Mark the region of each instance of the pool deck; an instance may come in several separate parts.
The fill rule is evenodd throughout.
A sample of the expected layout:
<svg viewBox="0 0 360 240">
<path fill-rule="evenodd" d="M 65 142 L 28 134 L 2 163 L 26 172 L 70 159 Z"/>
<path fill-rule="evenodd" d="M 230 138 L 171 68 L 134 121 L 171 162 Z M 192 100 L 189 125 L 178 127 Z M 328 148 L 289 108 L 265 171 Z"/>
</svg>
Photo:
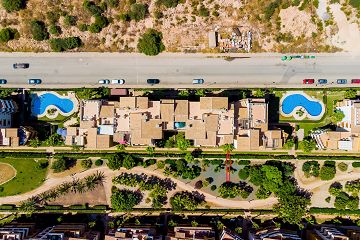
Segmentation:
<svg viewBox="0 0 360 240">
<path fill-rule="evenodd" d="M 46 117 L 50 119 L 54 119 L 58 117 L 59 113 L 60 114 L 63 116 L 69 116 L 78 111 L 79 107 L 79 103 L 77 98 L 75 92 L 68 92 L 66 96 L 61 95 L 56 92 L 50 91 L 46 91 L 41 92 L 36 92 L 35 94 L 38 96 L 40 96 L 47 93 L 50 93 L 58 97 L 58 98 L 67 99 L 71 100 L 73 102 L 74 106 L 71 112 L 65 113 L 59 109 L 56 105 L 50 104 L 52 105 L 47 106 L 43 114 L 36 115 L 36 117 L 40 118 L 42 117 Z M 57 111 L 52 115 L 50 115 L 47 113 L 49 109 L 56 109 Z"/>
<path fill-rule="evenodd" d="M 325 107 L 324 103 L 320 100 L 314 97 L 309 96 L 309 95 L 302 91 L 292 91 L 290 92 L 286 92 L 282 97 L 280 101 L 280 105 L 279 110 L 281 115 L 285 117 L 292 117 L 296 120 L 298 120 L 300 121 L 305 119 L 306 118 L 310 120 L 320 120 L 323 116 L 325 112 Z M 295 107 L 289 114 L 284 113 L 282 110 L 282 105 L 285 98 L 291 95 L 295 95 L 293 94 L 299 94 L 305 97 L 306 98 L 310 101 L 316 102 L 320 104 L 322 108 L 322 109 L 321 113 L 317 116 L 314 116 L 310 115 L 304 107 L 300 106 Z M 295 113 L 300 110 L 304 112 L 305 113 L 301 116 L 299 116 L 299 115 Z"/>
</svg>

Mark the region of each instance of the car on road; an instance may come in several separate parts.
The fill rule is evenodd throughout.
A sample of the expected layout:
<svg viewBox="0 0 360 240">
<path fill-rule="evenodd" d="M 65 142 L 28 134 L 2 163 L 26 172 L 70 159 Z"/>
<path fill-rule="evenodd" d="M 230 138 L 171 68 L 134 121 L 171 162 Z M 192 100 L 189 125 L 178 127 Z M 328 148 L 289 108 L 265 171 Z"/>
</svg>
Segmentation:
<svg viewBox="0 0 360 240">
<path fill-rule="evenodd" d="M 13 66 L 14 69 L 24 69 L 29 68 L 29 63 L 14 63 Z"/>
<path fill-rule="evenodd" d="M 353 84 L 360 84 L 360 79 L 352 79 L 351 82 Z"/>
<path fill-rule="evenodd" d="M 337 79 L 337 84 L 347 84 L 347 79 Z"/>
<path fill-rule="evenodd" d="M 125 80 L 123 79 L 113 79 L 112 81 L 111 79 L 111 84 L 121 84 L 121 85 L 125 83 Z"/>
<path fill-rule="evenodd" d="M 110 80 L 108 79 L 102 79 L 97 82 L 100 84 L 109 84 L 110 82 Z"/>
<path fill-rule="evenodd" d="M 193 79 L 192 84 L 203 84 L 204 83 L 204 79 Z"/>
<path fill-rule="evenodd" d="M 304 79 L 303 82 L 303 84 L 314 84 L 315 80 L 313 79 Z"/>
<path fill-rule="evenodd" d="M 318 79 L 318 84 L 327 84 L 328 80 L 327 82 L 327 79 Z"/>
<path fill-rule="evenodd" d="M 160 82 L 160 80 L 158 79 L 147 79 L 147 83 L 152 85 L 157 84 L 161 83 Z"/>
<path fill-rule="evenodd" d="M 7 80 L 5 79 L 0 79 L 0 84 L 6 84 L 7 82 Z"/>
<path fill-rule="evenodd" d="M 29 79 L 28 82 L 30 84 L 35 84 L 33 85 L 40 84 L 42 83 L 42 80 L 40 79 Z"/>
</svg>

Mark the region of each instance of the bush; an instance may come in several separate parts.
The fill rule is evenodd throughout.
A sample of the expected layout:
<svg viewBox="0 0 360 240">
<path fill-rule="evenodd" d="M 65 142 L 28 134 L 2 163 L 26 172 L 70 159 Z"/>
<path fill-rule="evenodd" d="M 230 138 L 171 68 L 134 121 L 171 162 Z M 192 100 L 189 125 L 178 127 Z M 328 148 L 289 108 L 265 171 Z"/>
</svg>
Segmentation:
<svg viewBox="0 0 360 240">
<path fill-rule="evenodd" d="M 39 169 L 44 169 L 48 167 L 49 163 L 47 160 L 39 160 L 38 159 L 36 168 Z"/>
<path fill-rule="evenodd" d="M 304 172 L 305 177 L 307 177 L 307 178 L 312 176 L 314 177 L 318 177 L 320 173 L 320 164 L 316 161 L 308 161 L 304 163 L 302 167 L 302 171 Z"/>
<path fill-rule="evenodd" d="M 83 32 L 87 31 L 89 27 L 89 25 L 82 23 L 80 25 L 79 23 L 78 29 Z"/>
<path fill-rule="evenodd" d="M 66 27 L 75 26 L 77 21 L 77 18 L 75 16 L 67 15 L 64 18 L 64 24 Z"/>
<path fill-rule="evenodd" d="M 92 160 L 88 159 L 83 160 L 81 162 L 81 166 L 86 169 L 88 169 L 92 167 Z"/>
<path fill-rule="evenodd" d="M 73 49 L 81 46 L 82 44 L 82 42 L 80 38 L 78 37 L 68 37 L 66 38 L 57 38 L 51 39 L 49 40 L 50 46 L 53 51 L 58 52 L 65 51 L 69 49 Z"/>
<path fill-rule="evenodd" d="M 55 25 L 51 25 L 49 28 L 49 33 L 53 35 L 60 35 L 61 33 L 61 28 L 59 26 Z"/>
<path fill-rule="evenodd" d="M 25 8 L 26 4 L 26 1 L 24 0 L 2 0 L 2 5 L 4 9 L 8 12 L 11 12 L 18 11 Z"/>
<path fill-rule="evenodd" d="M 38 41 L 42 41 L 47 39 L 49 38 L 49 34 L 47 31 L 46 26 L 44 22 L 37 20 L 35 20 L 30 23 L 30 30 L 34 40 Z"/>
<path fill-rule="evenodd" d="M 238 163 L 238 165 L 250 165 L 251 161 L 249 160 L 239 160 Z"/>
<path fill-rule="evenodd" d="M 208 17 L 209 15 L 209 10 L 203 5 L 202 4 L 199 10 L 199 15 L 202 17 Z"/>
<path fill-rule="evenodd" d="M 360 166 L 360 162 L 353 162 L 352 165 L 352 167 L 357 168 L 359 168 Z"/>
<path fill-rule="evenodd" d="M 154 29 L 148 29 L 142 36 L 139 40 L 137 47 L 140 52 L 150 56 L 157 55 L 161 52 L 165 50 L 165 46 L 162 42 L 162 33 L 157 31 Z"/>
<path fill-rule="evenodd" d="M 65 158 L 61 158 L 56 160 L 52 163 L 51 169 L 53 169 L 54 173 L 57 173 L 62 172 L 66 170 L 67 170 L 67 165 L 66 160 Z"/>
<path fill-rule="evenodd" d="M 343 172 L 347 171 L 348 167 L 348 165 L 346 163 L 342 162 L 341 161 L 338 165 L 339 170 Z"/>
<path fill-rule="evenodd" d="M 106 2 L 108 5 L 108 6 L 112 8 L 116 8 L 119 4 L 119 0 L 106 0 Z"/>
<path fill-rule="evenodd" d="M 10 29 L 9 28 L 5 28 L 1 30 L 0 31 L 0 42 L 7 42 L 12 39 L 12 34 Z"/>
<path fill-rule="evenodd" d="M 158 0 L 157 3 L 163 5 L 168 8 L 172 8 L 176 7 L 179 3 L 179 0 Z"/>
<path fill-rule="evenodd" d="M 211 191 L 215 191 L 217 188 L 217 186 L 215 185 L 213 185 L 210 187 Z"/>
<path fill-rule="evenodd" d="M 103 12 L 104 11 L 100 8 L 102 7 L 97 6 L 93 1 L 85 0 L 83 3 L 83 7 L 93 15 L 96 16 L 100 16 Z"/>
<path fill-rule="evenodd" d="M 103 164 L 103 160 L 99 159 L 98 158 L 95 162 L 95 166 L 102 166 Z"/>
<path fill-rule="evenodd" d="M 249 177 L 250 173 L 249 171 L 250 169 L 249 167 L 245 167 L 245 168 L 239 170 L 239 177 L 241 180 L 245 180 Z"/>
<path fill-rule="evenodd" d="M 148 10 L 148 6 L 146 4 L 138 3 L 133 3 L 130 8 L 130 12 L 128 13 L 131 20 L 139 21 L 145 18 L 146 15 Z"/>
<path fill-rule="evenodd" d="M 91 24 L 88 28 L 89 31 L 93 33 L 98 33 L 105 27 L 109 24 L 108 19 L 106 17 L 102 16 L 95 16 L 95 22 Z"/>
<path fill-rule="evenodd" d="M 281 2 L 281 0 L 275 0 L 275 1 L 270 3 L 265 9 L 264 14 L 265 12 L 265 18 L 268 22 L 270 20 L 274 13 L 276 9 L 280 6 Z"/>
<path fill-rule="evenodd" d="M 334 178 L 336 173 L 336 171 L 335 162 L 328 161 L 327 160 L 321 168 L 320 171 L 320 179 L 323 180 L 330 180 Z"/>
</svg>

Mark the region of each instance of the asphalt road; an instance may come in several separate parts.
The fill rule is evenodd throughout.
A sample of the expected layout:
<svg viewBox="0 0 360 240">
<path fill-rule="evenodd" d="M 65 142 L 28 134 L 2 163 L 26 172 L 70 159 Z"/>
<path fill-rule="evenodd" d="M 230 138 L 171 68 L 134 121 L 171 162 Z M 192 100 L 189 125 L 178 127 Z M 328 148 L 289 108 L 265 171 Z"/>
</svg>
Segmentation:
<svg viewBox="0 0 360 240">
<path fill-rule="evenodd" d="M 7 87 L 19 87 L 26 88 L 34 86 L 27 83 L 29 78 L 41 78 L 43 83 L 35 87 L 50 88 L 90 87 L 100 86 L 98 79 L 125 79 L 125 85 L 106 85 L 110 87 L 142 88 L 151 86 L 145 83 L 148 78 L 155 78 L 160 80 L 160 84 L 152 87 L 177 88 L 209 87 L 218 88 L 265 87 L 325 87 L 320 85 L 303 85 L 301 80 L 308 78 L 316 80 L 322 78 L 328 79 L 327 87 L 340 87 L 336 82 L 337 78 L 348 79 L 349 84 L 340 86 L 349 86 L 352 78 L 360 78 L 360 58 L 349 54 L 317 54 L 315 59 L 294 59 L 290 61 L 280 61 L 281 54 L 238 54 L 229 61 L 222 56 L 195 54 L 166 54 L 155 57 L 148 57 L 139 54 L 75 53 L 3 53 L 0 58 L 0 78 L 8 81 Z M 26 69 L 13 69 L 12 65 L 17 62 L 29 63 L 30 67 Z M 204 85 L 192 85 L 192 79 L 200 78 L 205 80 Z"/>
</svg>

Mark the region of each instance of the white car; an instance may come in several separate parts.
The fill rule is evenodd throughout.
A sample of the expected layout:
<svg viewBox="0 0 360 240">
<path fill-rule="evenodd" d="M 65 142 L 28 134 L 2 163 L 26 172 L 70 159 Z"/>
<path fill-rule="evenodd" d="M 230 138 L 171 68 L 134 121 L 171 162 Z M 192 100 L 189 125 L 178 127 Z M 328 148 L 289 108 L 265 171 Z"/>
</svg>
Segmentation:
<svg viewBox="0 0 360 240">
<path fill-rule="evenodd" d="M 110 82 L 110 80 L 106 79 L 102 79 L 97 82 L 100 84 L 109 84 Z"/>
<path fill-rule="evenodd" d="M 125 80 L 123 79 L 113 79 L 112 81 L 111 79 L 111 84 L 121 84 L 121 85 L 125 83 Z"/>
</svg>

